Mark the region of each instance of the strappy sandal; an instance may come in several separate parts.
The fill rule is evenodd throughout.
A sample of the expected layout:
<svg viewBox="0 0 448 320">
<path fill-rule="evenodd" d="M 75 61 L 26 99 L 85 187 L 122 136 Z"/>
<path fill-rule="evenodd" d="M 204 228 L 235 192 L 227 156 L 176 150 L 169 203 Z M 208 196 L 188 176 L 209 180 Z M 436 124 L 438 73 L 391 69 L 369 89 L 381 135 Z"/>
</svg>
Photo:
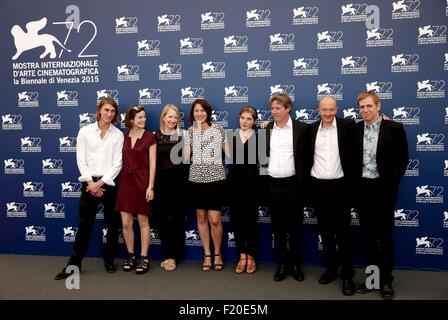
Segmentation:
<svg viewBox="0 0 448 320">
<path fill-rule="evenodd" d="M 254 257 L 248 255 L 247 258 L 247 263 L 246 272 L 250 274 L 256 272 L 256 265 Z"/>
<path fill-rule="evenodd" d="M 147 272 L 150 267 L 150 261 L 148 257 L 149 256 L 142 256 L 140 261 L 136 268 L 136 274 L 143 274 Z"/>
<path fill-rule="evenodd" d="M 132 271 L 135 267 L 137 263 L 135 254 L 133 253 L 128 253 L 128 259 L 124 262 L 123 267 L 122 266 L 123 271 L 127 272 Z"/>
<path fill-rule="evenodd" d="M 209 255 L 204 255 L 204 264 L 203 262 L 202 269 L 204 271 L 210 271 L 212 270 L 211 257 L 213 256 Z M 210 263 L 208 265 L 205 261 L 208 257 L 210 259 Z"/>
<path fill-rule="evenodd" d="M 213 269 L 216 271 L 222 271 L 223 269 L 223 263 L 214 263 L 214 265 Z M 215 258 L 219 256 L 221 256 L 221 254 L 219 253 L 217 254 L 215 254 L 214 257 Z"/>
<path fill-rule="evenodd" d="M 245 258 L 240 258 L 240 259 L 236 267 L 235 268 L 235 272 L 238 274 L 244 273 L 246 271 L 247 259 Z"/>
</svg>

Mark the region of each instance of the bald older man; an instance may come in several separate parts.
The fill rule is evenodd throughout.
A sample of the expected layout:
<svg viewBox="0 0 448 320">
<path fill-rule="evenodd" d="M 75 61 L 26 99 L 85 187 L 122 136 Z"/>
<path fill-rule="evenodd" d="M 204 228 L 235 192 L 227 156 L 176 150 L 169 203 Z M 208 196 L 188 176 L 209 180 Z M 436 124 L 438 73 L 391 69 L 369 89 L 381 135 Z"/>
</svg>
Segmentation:
<svg viewBox="0 0 448 320">
<path fill-rule="evenodd" d="M 329 96 L 325 96 L 320 100 L 318 110 L 321 120 L 311 124 L 310 131 L 311 180 L 312 200 L 318 222 L 318 227 L 322 240 L 324 259 L 326 270 L 319 279 L 319 283 L 324 285 L 329 283 L 338 277 L 338 266 L 342 265 L 340 276 L 343 280 L 342 291 L 343 295 L 354 295 L 355 291 L 353 279 L 354 273 L 352 258 L 350 222 L 350 206 L 345 200 L 349 198 L 347 194 L 348 188 L 344 173 L 348 171 L 348 161 L 347 138 L 348 128 L 354 124 L 353 120 L 336 118 L 338 108 L 335 99 Z M 335 251 L 338 244 L 339 250 Z"/>
</svg>

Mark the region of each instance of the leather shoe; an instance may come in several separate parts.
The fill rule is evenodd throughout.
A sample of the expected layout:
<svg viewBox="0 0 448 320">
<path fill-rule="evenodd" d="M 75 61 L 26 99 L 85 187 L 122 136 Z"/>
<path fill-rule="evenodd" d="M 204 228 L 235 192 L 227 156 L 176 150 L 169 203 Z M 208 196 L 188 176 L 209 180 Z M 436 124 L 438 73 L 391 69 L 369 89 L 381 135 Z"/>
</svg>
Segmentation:
<svg viewBox="0 0 448 320">
<path fill-rule="evenodd" d="M 327 269 L 321 276 L 318 282 L 321 284 L 325 285 L 328 284 L 338 277 L 338 275 L 336 271 L 332 269 Z"/>
<path fill-rule="evenodd" d="M 286 266 L 285 264 L 279 264 L 276 272 L 274 276 L 274 280 L 277 281 L 281 281 L 285 279 L 287 275 Z"/>
<path fill-rule="evenodd" d="M 71 274 L 72 276 L 73 272 L 69 273 L 66 270 L 67 267 L 64 267 L 61 272 L 60 272 L 56 275 L 54 279 L 57 280 L 62 280 L 68 278 Z M 81 272 L 81 268 L 82 267 L 78 266 L 80 272 Z"/>
<path fill-rule="evenodd" d="M 303 281 L 304 279 L 304 275 L 301 269 L 298 265 L 293 265 L 291 273 L 295 280 L 299 281 Z"/>
<path fill-rule="evenodd" d="M 105 265 L 106 272 L 111 273 L 115 273 L 117 271 L 117 267 L 114 265 L 116 264 L 110 263 L 106 264 Z"/>
<path fill-rule="evenodd" d="M 355 287 L 354 283 L 352 279 L 343 279 L 342 291 L 343 295 L 347 296 L 351 296 L 355 294 Z"/>
<path fill-rule="evenodd" d="M 382 298 L 386 300 L 392 300 L 394 297 L 394 291 L 392 287 L 391 283 L 386 283 L 382 285 L 380 291 Z"/>
<path fill-rule="evenodd" d="M 378 289 L 368 289 L 365 284 L 366 283 L 364 283 L 360 285 L 356 290 L 357 293 L 364 294 L 369 293 L 373 291 L 378 291 Z"/>
</svg>

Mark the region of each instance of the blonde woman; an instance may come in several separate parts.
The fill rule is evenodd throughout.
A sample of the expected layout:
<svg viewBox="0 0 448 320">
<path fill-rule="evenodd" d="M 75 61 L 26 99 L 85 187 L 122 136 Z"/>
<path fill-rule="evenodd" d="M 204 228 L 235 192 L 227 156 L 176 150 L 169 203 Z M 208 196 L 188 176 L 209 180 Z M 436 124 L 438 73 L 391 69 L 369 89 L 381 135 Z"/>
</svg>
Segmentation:
<svg viewBox="0 0 448 320">
<path fill-rule="evenodd" d="M 159 234 L 161 241 L 163 254 L 165 259 L 161 264 L 161 268 L 169 272 L 176 269 L 178 260 L 182 257 L 185 243 L 184 227 L 185 223 L 184 199 L 183 195 L 186 178 L 186 171 L 182 163 L 176 162 L 176 156 L 171 154 L 175 146 L 182 141 L 182 133 L 179 126 L 180 120 L 180 113 L 177 107 L 172 104 L 167 104 L 163 109 L 160 118 L 160 130 L 156 132 L 157 150 L 157 168 L 156 173 L 158 182 L 156 188 L 157 198 L 155 202 L 155 213 L 159 226 Z M 178 159 L 181 159 L 181 155 L 177 154 Z"/>
</svg>

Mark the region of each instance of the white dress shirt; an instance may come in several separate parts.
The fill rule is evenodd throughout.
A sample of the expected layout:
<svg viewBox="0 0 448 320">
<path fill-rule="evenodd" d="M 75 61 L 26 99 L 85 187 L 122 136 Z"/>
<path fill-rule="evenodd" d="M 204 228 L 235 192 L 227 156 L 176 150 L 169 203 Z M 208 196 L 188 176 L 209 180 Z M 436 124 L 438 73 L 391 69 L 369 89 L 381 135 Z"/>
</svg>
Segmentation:
<svg viewBox="0 0 448 320">
<path fill-rule="evenodd" d="M 317 132 L 315 144 L 314 159 L 314 163 L 311 172 L 311 176 L 316 178 L 325 180 L 342 178 L 344 175 L 342 168 L 339 151 L 338 142 L 338 136 L 336 118 L 334 118 L 332 125 L 327 128 L 322 128 L 322 121 L 320 124 Z"/>
<path fill-rule="evenodd" d="M 295 169 L 293 142 L 293 129 L 291 116 L 289 119 L 285 127 L 281 128 L 278 127 L 275 122 L 271 131 L 270 148 L 270 155 L 268 167 L 268 175 L 275 178 L 282 178 L 294 176 L 296 172 Z"/>
<path fill-rule="evenodd" d="M 77 149 L 76 153 L 77 159 L 77 163 L 81 176 L 77 179 L 81 182 L 92 180 L 92 177 L 101 177 L 104 183 L 111 186 L 115 186 L 114 180 L 119 173 L 122 167 L 122 150 L 124 137 L 122 132 L 112 124 L 110 126 L 103 138 L 101 140 L 101 130 L 98 125 L 98 121 L 80 129 L 77 138 Z"/>
</svg>

